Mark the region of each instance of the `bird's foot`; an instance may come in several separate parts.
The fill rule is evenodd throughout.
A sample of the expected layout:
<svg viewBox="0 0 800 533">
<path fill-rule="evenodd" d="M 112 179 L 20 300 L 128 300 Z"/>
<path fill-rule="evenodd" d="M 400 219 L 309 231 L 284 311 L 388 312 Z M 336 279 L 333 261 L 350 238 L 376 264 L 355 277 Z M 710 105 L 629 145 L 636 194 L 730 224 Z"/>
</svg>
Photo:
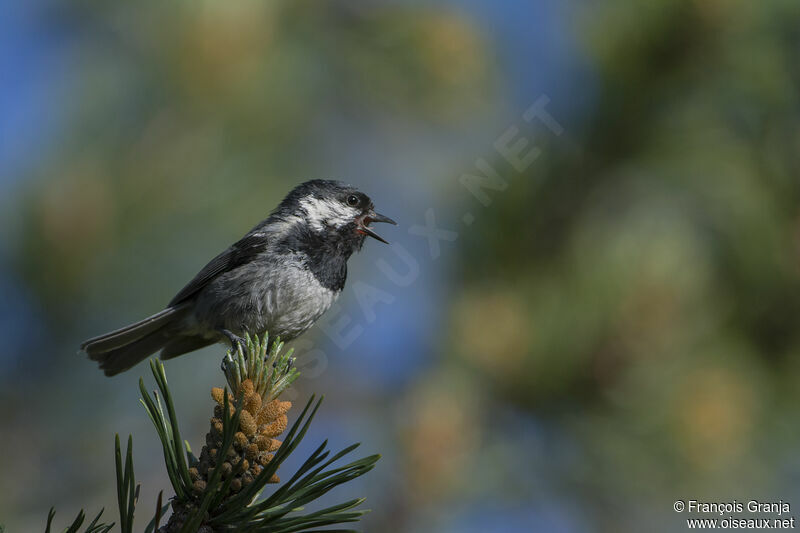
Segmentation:
<svg viewBox="0 0 800 533">
<path fill-rule="evenodd" d="M 220 332 L 230 341 L 232 350 L 235 352 L 241 349 L 243 353 L 247 354 L 247 342 L 241 337 L 226 329 L 221 329 Z"/>
</svg>

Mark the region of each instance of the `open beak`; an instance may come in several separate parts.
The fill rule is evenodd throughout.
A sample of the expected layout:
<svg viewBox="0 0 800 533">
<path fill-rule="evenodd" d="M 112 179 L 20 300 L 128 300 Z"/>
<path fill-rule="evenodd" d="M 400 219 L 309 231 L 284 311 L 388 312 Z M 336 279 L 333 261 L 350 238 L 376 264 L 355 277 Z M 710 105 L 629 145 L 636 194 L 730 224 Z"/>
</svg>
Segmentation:
<svg viewBox="0 0 800 533">
<path fill-rule="evenodd" d="M 362 220 L 358 227 L 358 231 L 366 235 L 374 238 L 386 244 L 391 244 L 381 237 L 370 228 L 369 225 L 374 222 L 379 223 L 387 223 L 397 225 L 395 221 L 390 218 L 372 211 L 366 216 Z"/>
</svg>

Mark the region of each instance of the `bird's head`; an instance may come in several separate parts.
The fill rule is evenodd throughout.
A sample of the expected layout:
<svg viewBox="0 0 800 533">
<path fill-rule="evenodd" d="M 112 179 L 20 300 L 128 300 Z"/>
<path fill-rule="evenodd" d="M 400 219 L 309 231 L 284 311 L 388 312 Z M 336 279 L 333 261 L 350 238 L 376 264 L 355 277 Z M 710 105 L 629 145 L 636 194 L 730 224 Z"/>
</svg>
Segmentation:
<svg viewBox="0 0 800 533">
<path fill-rule="evenodd" d="M 326 240 L 335 239 L 356 250 L 361 248 L 366 237 L 372 237 L 384 243 L 389 244 L 370 227 L 372 223 L 383 222 L 397 225 L 395 221 L 376 212 L 372 201 L 368 196 L 349 185 L 334 180 L 312 180 L 299 185 L 285 198 L 278 210 L 300 217 L 311 232 Z"/>
</svg>

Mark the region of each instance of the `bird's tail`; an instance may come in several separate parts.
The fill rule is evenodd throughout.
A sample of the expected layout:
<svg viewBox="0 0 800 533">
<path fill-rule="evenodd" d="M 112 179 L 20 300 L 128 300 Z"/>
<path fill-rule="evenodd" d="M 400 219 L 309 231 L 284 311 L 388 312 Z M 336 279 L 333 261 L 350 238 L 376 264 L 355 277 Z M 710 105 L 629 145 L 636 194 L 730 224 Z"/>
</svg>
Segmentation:
<svg viewBox="0 0 800 533">
<path fill-rule="evenodd" d="M 115 331 L 87 340 L 81 345 L 81 349 L 93 360 L 100 362 L 100 367 L 107 376 L 112 376 L 127 370 L 164 347 L 173 337 L 171 326 L 186 315 L 189 309 L 187 305 L 168 308 L 148 318 Z"/>
</svg>

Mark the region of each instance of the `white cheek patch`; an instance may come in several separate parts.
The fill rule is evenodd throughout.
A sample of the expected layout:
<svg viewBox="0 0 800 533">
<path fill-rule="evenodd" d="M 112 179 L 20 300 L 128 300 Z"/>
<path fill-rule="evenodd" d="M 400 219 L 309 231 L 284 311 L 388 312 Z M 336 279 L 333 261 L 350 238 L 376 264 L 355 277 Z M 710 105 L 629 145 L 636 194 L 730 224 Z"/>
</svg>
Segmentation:
<svg viewBox="0 0 800 533">
<path fill-rule="evenodd" d="M 323 231 L 325 226 L 330 226 L 339 228 L 353 221 L 361 212 L 357 209 L 343 204 L 335 200 L 321 199 L 309 196 L 299 202 L 300 206 L 306 211 L 308 218 L 308 222 L 312 228 L 318 231 Z"/>
</svg>

